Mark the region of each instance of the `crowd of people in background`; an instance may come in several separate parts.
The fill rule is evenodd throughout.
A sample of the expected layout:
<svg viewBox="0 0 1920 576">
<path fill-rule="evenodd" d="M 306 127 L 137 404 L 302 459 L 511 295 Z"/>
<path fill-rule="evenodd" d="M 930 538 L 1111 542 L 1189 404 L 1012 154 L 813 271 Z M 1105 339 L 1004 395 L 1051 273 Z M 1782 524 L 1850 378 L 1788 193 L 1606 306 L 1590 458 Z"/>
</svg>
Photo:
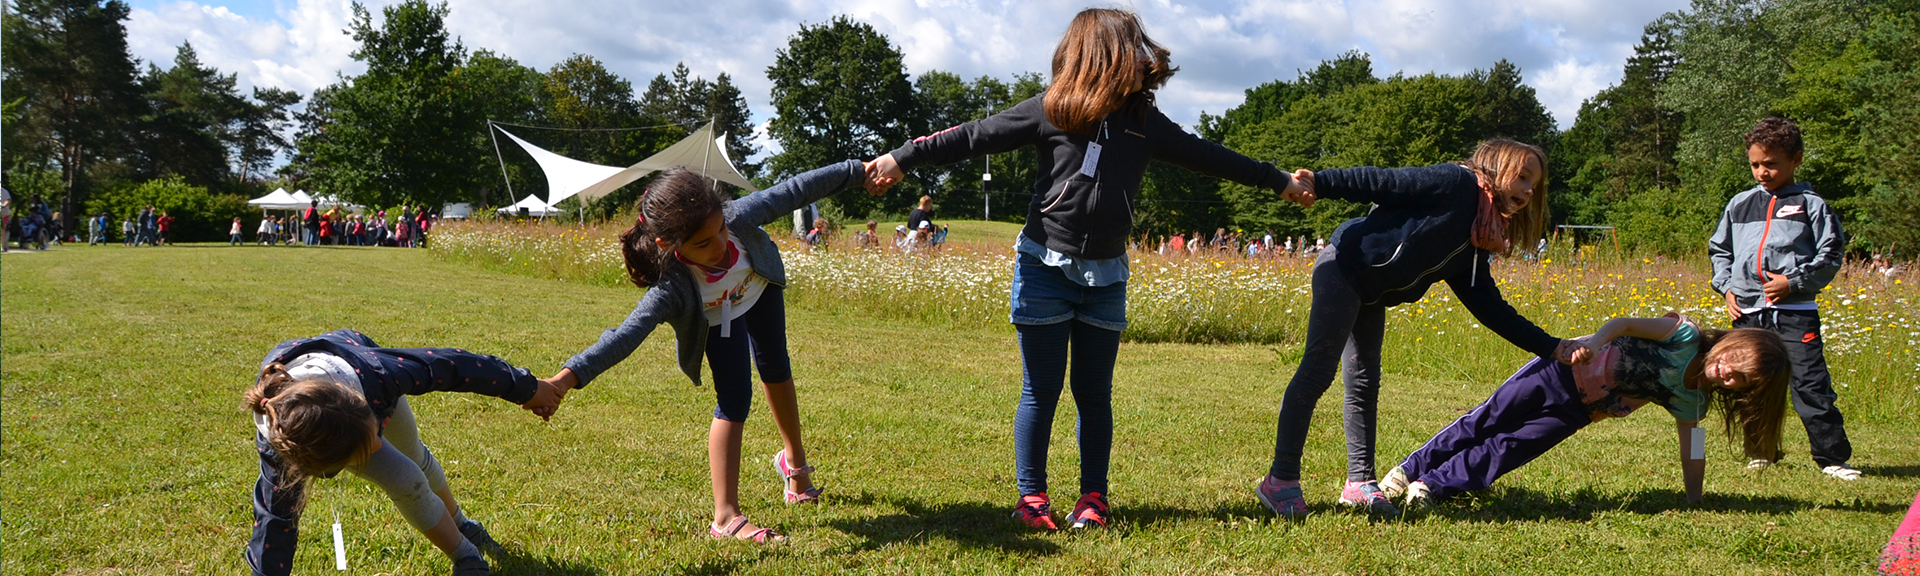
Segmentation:
<svg viewBox="0 0 1920 576">
<path fill-rule="evenodd" d="M 372 215 L 355 214 L 335 206 L 322 209 L 317 202 L 291 216 L 262 215 L 257 226 L 250 228 L 258 245 L 313 245 L 423 247 L 440 216 L 423 207 L 401 206 L 396 218 L 381 210 Z M 0 193 L 0 228 L 6 231 L 0 238 L 0 248 L 42 249 L 68 241 L 79 242 L 79 237 L 64 230 L 60 213 L 52 211 L 37 193 L 22 207 L 17 210 L 10 194 Z M 176 218 L 149 205 L 122 218 L 117 229 L 119 243 L 125 246 L 160 246 L 170 244 L 177 229 Z M 116 229 L 108 212 L 98 212 L 87 216 L 79 226 L 84 227 L 89 246 L 114 243 Z M 228 245 L 247 243 L 245 218 L 234 217 L 228 229 Z"/>
<path fill-rule="evenodd" d="M 1313 257 L 1326 249 L 1326 240 L 1316 235 L 1310 243 L 1306 234 L 1296 237 L 1276 236 L 1269 230 L 1259 238 L 1243 237 L 1241 231 L 1219 228 L 1210 237 L 1196 230 L 1188 234 L 1175 234 L 1155 242 L 1151 236 L 1143 234 L 1132 246 L 1133 251 L 1151 251 L 1162 256 L 1179 256 L 1208 254 L 1225 255 L 1236 255 L 1248 258 L 1299 257 Z"/>
</svg>

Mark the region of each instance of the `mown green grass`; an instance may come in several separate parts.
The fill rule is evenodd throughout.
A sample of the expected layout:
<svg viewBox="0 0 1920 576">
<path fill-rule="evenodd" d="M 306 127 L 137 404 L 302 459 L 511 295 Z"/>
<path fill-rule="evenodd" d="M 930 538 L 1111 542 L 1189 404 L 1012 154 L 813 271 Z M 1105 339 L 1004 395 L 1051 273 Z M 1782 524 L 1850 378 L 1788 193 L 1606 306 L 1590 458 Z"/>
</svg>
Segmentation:
<svg viewBox="0 0 1920 576">
<path fill-rule="evenodd" d="M 789 331 L 809 445 L 828 497 L 821 507 L 785 508 L 768 461 L 778 442 L 762 409 L 748 431 L 744 506 L 756 521 L 793 535 L 791 544 L 772 548 L 705 539 L 711 503 L 704 447 L 712 391 L 691 387 L 673 366 L 670 334 L 664 330 L 544 423 L 506 402 L 474 395 L 436 394 L 415 399 L 424 437 L 446 467 L 456 494 L 513 552 L 498 574 L 1183 573 L 1206 574 L 1865 574 L 1916 489 L 1915 414 L 1875 410 L 1849 420 L 1858 464 L 1870 477 L 1850 485 L 1823 479 L 1806 459 L 1804 432 L 1787 426 L 1789 460 L 1763 476 L 1744 474 L 1736 448 L 1711 441 L 1707 502 L 1684 505 L 1670 419 L 1658 410 L 1594 426 L 1478 498 L 1390 522 L 1330 509 L 1345 467 L 1335 392 L 1320 403 L 1305 461 L 1309 500 L 1320 512 L 1296 523 L 1273 519 L 1250 494 L 1269 460 L 1276 402 L 1298 354 L 1284 346 L 1124 344 L 1116 371 L 1113 495 L 1117 526 L 1107 532 L 1036 534 L 1011 524 L 1011 416 L 1020 383 L 1011 328 L 924 327 L 864 314 L 789 311 Z M 186 246 L 165 249 L 73 248 L 0 259 L 0 570 L 7 574 L 237 574 L 251 519 L 247 496 L 258 470 L 239 397 L 266 348 L 281 340 L 352 326 L 391 346 L 455 345 L 497 354 L 546 374 L 628 314 L 639 291 L 498 273 L 442 262 L 421 250 Z M 299 573 L 332 572 L 328 525 L 336 509 L 346 529 L 352 574 L 432 574 L 449 564 L 366 482 L 346 477 L 318 484 L 301 539 Z M 1378 449 L 1388 465 L 1484 397 L 1522 358 L 1495 339 L 1476 339 L 1476 354 L 1510 358 L 1503 369 L 1460 368 L 1398 343 L 1389 352 Z M 1054 428 L 1054 493 L 1069 505 L 1077 471 L 1070 400 Z M 1841 401 L 1912 394 L 1900 383 L 1844 389 Z"/>
</svg>

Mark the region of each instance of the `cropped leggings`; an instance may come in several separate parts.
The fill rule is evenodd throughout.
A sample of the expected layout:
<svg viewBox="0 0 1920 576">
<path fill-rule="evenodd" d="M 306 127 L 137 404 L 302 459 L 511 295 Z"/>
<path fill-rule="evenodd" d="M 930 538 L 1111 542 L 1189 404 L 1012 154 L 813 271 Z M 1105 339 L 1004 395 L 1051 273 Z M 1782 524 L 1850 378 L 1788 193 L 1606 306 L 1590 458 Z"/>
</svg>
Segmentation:
<svg viewBox="0 0 1920 576">
<path fill-rule="evenodd" d="M 748 417 L 754 390 L 750 368 L 758 369 L 762 383 L 777 383 L 792 380 L 791 364 L 786 341 L 783 290 L 780 286 L 769 285 L 750 309 L 731 321 L 725 335 L 719 326 L 709 328 L 706 350 L 717 402 L 713 417 L 734 422 L 745 422 Z"/>
</svg>

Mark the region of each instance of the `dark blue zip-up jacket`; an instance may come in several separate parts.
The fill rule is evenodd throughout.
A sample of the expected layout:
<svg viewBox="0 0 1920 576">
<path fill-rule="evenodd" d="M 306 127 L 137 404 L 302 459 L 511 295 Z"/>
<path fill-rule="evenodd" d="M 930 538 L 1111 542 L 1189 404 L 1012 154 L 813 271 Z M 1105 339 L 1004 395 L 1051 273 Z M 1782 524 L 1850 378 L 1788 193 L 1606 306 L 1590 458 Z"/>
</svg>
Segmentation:
<svg viewBox="0 0 1920 576">
<path fill-rule="evenodd" d="M 1315 171 L 1313 188 L 1317 197 L 1375 204 L 1366 216 L 1349 220 L 1336 229 L 1329 242 L 1336 249 L 1336 261 L 1359 292 L 1363 304 L 1389 307 L 1419 300 L 1433 283 L 1445 280 L 1462 303 L 1483 325 L 1518 347 L 1542 357 L 1551 357 L 1560 342 L 1514 310 L 1500 293 L 1490 273 L 1491 254 L 1470 245 L 1471 230 L 1477 212 L 1480 190 L 1475 173 L 1454 163 L 1423 167 L 1388 169 L 1369 167 Z"/>
<path fill-rule="evenodd" d="M 370 408 L 383 428 L 402 396 L 441 391 L 469 392 L 498 397 L 521 405 L 532 399 L 539 383 L 527 369 L 516 367 L 499 358 L 452 348 L 381 348 L 365 335 L 353 330 L 337 330 L 311 338 L 284 341 L 274 347 L 260 364 L 262 370 L 271 363 L 287 363 L 305 354 L 317 352 L 338 356 L 354 368 Z M 299 514 L 294 510 L 301 497 L 299 486 L 280 487 L 286 468 L 280 457 L 257 432 L 254 437 L 262 468 L 252 494 L 255 521 L 245 557 L 255 576 L 281 576 L 289 574 L 297 540 Z"/>
</svg>

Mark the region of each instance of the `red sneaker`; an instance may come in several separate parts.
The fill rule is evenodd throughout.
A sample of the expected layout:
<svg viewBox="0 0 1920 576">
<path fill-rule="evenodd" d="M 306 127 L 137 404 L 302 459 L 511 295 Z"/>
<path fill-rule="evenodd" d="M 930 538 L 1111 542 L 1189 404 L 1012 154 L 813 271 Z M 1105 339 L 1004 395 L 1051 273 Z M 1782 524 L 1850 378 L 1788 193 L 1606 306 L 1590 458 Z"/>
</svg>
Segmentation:
<svg viewBox="0 0 1920 576">
<path fill-rule="evenodd" d="M 1020 521 L 1031 528 L 1049 530 L 1054 530 L 1058 529 L 1050 514 L 1050 500 L 1045 493 L 1022 495 L 1012 514 L 1013 518 Z"/>
<path fill-rule="evenodd" d="M 1104 494 L 1097 492 L 1092 492 L 1083 495 L 1078 501 L 1069 517 L 1071 527 L 1076 529 L 1089 528 L 1106 528 L 1109 522 L 1110 514 L 1108 501 Z"/>
</svg>

